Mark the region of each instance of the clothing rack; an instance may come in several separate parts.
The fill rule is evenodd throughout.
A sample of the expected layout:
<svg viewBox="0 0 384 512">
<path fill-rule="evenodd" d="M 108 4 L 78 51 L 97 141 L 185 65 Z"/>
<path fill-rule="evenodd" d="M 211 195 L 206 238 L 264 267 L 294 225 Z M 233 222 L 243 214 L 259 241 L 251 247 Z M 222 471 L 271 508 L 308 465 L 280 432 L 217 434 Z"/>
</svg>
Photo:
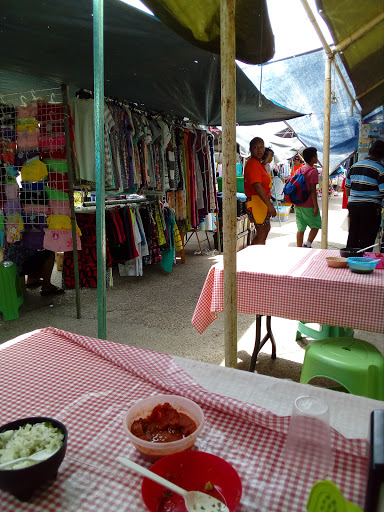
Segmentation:
<svg viewBox="0 0 384 512">
<path fill-rule="evenodd" d="M 164 112 L 156 111 L 152 111 L 140 106 L 136 103 L 105 96 L 104 101 L 108 104 L 114 104 L 122 107 L 126 107 L 135 112 L 141 115 L 144 115 L 151 119 L 163 119 L 170 124 L 181 128 L 198 129 L 205 129 L 198 123 L 188 119 L 173 117 Z M 76 92 L 75 96 L 84 99 L 90 99 L 94 98 L 94 91 L 83 88 Z"/>
<path fill-rule="evenodd" d="M 149 204 L 155 202 L 153 201 L 148 201 L 148 200 L 144 198 L 142 199 L 127 199 L 109 200 L 105 202 L 105 206 L 127 205 L 134 204 Z M 82 206 L 87 208 L 90 207 L 95 207 L 96 205 L 96 201 L 86 201 L 82 203 Z"/>
</svg>

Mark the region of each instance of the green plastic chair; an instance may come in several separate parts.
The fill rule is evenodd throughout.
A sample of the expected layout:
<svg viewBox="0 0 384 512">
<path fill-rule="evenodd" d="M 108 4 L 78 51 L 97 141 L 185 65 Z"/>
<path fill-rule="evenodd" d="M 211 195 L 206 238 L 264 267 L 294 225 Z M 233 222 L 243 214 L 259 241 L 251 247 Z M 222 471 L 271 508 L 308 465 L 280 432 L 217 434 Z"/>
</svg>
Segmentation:
<svg viewBox="0 0 384 512">
<path fill-rule="evenodd" d="M 19 318 L 19 307 L 23 304 L 24 300 L 19 274 L 16 266 L 13 262 L 7 261 L 2 261 L 0 264 L 0 310 L 3 314 L 4 321 L 12 320 Z"/>
<path fill-rule="evenodd" d="M 311 322 L 298 322 L 298 326 L 296 336 L 296 341 L 302 338 L 302 334 L 316 340 L 319 340 L 336 337 L 353 337 L 354 333 L 353 329 L 327 325 L 324 324 L 320 325 L 320 330 L 313 329 L 306 324 Z"/>
<path fill-rule="evenodd" d="M 331 338 L 312 342 L 307 345 L 300 379 L 300 383 L 308 383 L 313 377 L 324 377 L 332 379 L 344 387 L 349 393 L 379 400 L 384 400 L 384 357 L 376 347 L 365 341 L 349 337 Z"/>
</svg>

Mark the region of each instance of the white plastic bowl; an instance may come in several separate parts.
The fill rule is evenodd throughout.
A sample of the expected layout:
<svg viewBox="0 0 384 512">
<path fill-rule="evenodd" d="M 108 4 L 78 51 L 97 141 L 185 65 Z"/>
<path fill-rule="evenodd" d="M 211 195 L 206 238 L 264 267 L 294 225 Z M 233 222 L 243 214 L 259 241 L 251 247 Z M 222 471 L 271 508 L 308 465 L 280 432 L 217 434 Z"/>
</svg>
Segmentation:
<svg viewBox="0 0 384 512">
<path fill-rule="evenodd" d="M 204 425 L 204 415 L 200 406 L 191 400 L 177 395 L 155 395 L 139 401 L 129 408 L 123 419 L 123 427 L 124 431 L 137 450 L 152 458 L 159 458 L 163 456 L 187 450 L 193 446 Z M 179 412 L 187 415 L 196 423 L 197 429 L 190 435 L 182 439 L 174 441 L 161 443 L 152 442 L 140 439 L 132 433 L 130 429 L 132 424 L 135 420 L 149 416 L 157 405 L 168 403 Z"/>
</svg>

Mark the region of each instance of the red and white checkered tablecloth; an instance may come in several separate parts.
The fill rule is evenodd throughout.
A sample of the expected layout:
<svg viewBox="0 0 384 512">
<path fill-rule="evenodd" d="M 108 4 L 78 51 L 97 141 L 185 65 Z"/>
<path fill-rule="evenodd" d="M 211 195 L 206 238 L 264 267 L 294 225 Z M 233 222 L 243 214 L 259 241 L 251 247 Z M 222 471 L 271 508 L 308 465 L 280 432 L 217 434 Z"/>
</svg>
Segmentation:
<svg viewBox="0 0 384 512">
<path fill-rule="evenodd" d="M 122 429 L 122 418 L 128 407 L 136 401 L 153 394 L 174 393 L 190 398 L 200 404 L 206 417 L 206 424 L 196 443 L 197 449 L 217 454 L 232 464 L 239 474 L 243 485 L 243 496 L 237 512 L 261 512 L 303 511 L 312 485 L 305 476 L 298 476 L 283 464 L 281 452 L 285 441 L 289 417 L 280 417 L 258 406 L 208 392 L 183 370 L 170 356 L 115 343 L 82 336 L 49 327 L 29 334 L 22 339 L 0 345 L 1 382 L 0 391 L 0 424 L 27 416 L 42 415 L 59 419 L 66 425 L 69 433 L 67 453 L 56 480 L 52 485 L 35 495 L 30 502 L 21 503 L 7 493 L 0 491 L 0 511 L 45 511 L 102 512 L 145 511 L 141 496 L 141 478 L 116 462 L 116 456 L 122 455 L 148 467 L 151 463 L 144 461 L 128 440 Z M 332 442 L 336 462 L 328 477 L 341 488 L 345 498 L 363 507 L 367 472 L 367 444 L 365 440 L 348 440 L 333 429 Z"/>
<path fill-rule="evenodd" d="M 329 256 L 339 256 L 339 252 L 335 250 L 288 248 L 281 254 L 276 253 L 276 249 L 265 246 L 251 246 L 237 254 L 237 312 L 275 316 L 295 320 L 379 332 L 384 332 L 384 270 L 375 270 L 372 274 L 366 275 L 353 273 L 347 268 L 329 268 L 325 260 Z M 192 318 L 192 323 L 200 334 L 218 317 L 218 312 L 224 311 L 223 266 L 219 263 L 210 269 Z"/>
</svg>

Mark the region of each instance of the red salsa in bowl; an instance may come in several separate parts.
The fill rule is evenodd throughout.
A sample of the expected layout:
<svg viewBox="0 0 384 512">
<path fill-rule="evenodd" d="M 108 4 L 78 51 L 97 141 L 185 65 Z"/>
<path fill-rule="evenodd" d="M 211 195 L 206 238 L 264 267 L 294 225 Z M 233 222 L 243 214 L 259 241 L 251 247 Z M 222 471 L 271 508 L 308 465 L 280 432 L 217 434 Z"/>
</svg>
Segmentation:
<svg viewBox="0 0 384 512">
<path fill-rule="evenodd" d="M 149 416 L 134 421 L 131 426 L 131 432 L 138 438 L 152 442 L 160 442 L 158 443 L 170 442 L 182 439 L 193 433 L 197 428 L 196 423 L 186 414 L 178 411 L 168 403 L 157 405 Z"/>
<path fill-rule="evenodd" d="M 204 425 L 204 415 L 199 405 L 191 400 L 177 395 L 155 395 L 139 401 L 129 408 L 123 419 L 123 428 L 129 439 L 139 451 L 153 459 L 190 449 L 194 444 Z"/>
</svg>

